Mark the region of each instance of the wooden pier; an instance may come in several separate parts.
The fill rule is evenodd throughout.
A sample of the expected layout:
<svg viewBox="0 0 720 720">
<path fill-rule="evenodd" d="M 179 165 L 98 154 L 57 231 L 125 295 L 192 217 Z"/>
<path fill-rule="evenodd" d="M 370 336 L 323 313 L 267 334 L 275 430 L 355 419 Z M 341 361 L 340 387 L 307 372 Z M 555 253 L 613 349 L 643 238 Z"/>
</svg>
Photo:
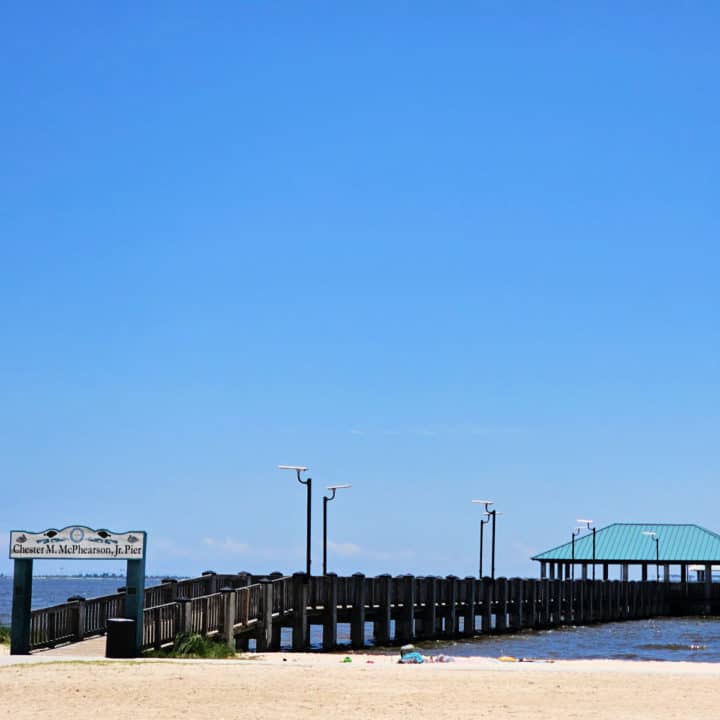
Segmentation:
<svg viewBox="0 0 720 720">
<path fill-rule="evenodd" d="M 338 625 L 347 625 L 350 646 L 357 649 L 370 645 L 388 645 L 435 639 L 448 639 L 538 629 L 716 611 L 720 598 L 694 597 L 696 589 L 677 583 L 651 581 L 567 580 L 554 579 L 426 577 L 381 575 L 369 578 L 359 573 L 348 577 L 271 574 L 266 577 L 242 573 L 221 575 L 210 572 L 189 580 L 167 580 L 146 589 L 142 649 L 160 648 L 172 643 L 179 634 L 194 633 L 219 638 L 235 649 L 279 650 L 283 638 L 291 637 L 292 650 L 309 649 L 311 626 L 320 626 L 323 650 L 338 647 Z M 72 598 L 60 605 L 31 612 L 31 649 L 50 647 L 104 633 L 108 619 L 123 616 L 124 592 L 95 599 Z"/>
</svg>

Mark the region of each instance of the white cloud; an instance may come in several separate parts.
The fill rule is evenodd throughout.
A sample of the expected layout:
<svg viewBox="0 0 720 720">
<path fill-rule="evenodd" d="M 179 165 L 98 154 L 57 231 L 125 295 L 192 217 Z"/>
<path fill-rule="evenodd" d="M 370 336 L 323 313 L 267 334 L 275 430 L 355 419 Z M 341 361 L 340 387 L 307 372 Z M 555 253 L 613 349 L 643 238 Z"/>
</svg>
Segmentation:
<svg viewBox="0 0 720 720">
<path fill-rule="evenodd" d="M 160 537 L 152 538 L 152 543 L 151 548 L 161 550 L 164 555 L 168 555 L 185 558 L 189 558 L 194 556 L 194 552 L 190 549 L 179 545 L 173 540 Z"/>
<path fill-rule="evenodd" d="M 329 540 L 328 544 L 328 548 L 337 555 L 344 556 L 355 556 L 360 554 L 361 549 L 358 545 L 351 543 L 335 543 Z"/>
<path fill-rule="evenodd" d="M 228 537 L 221 540 L 209 537 L 207 537 L 202 540 L 208 546 L 227 552 L 235 554 L 245 554 L 249 552 L 250 548 L 248 544 L 240 542 L 232 538 Z"/>
</svg>

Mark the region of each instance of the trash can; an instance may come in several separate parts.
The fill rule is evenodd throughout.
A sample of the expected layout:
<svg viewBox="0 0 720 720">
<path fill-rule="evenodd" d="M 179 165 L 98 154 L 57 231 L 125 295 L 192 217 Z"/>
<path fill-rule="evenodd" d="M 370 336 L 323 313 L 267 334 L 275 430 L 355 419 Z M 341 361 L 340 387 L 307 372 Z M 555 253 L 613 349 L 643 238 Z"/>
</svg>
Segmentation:
<svg viewBox="0 0 720 720">
<path fill-rule="evenodd" d="M 106 657 L 111 658 L 131 658 L 136 657 L 136 620 L 128 618 L 108 618 L 107 623 L 106 650 Z"/>
</svg>

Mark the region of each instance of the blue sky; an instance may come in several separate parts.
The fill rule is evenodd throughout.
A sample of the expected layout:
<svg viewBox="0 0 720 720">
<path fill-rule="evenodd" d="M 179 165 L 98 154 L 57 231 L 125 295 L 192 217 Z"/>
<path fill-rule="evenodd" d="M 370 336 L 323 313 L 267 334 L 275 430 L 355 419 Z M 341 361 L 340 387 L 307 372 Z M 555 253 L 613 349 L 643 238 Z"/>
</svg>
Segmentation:
<svg viewBox="0 0 720 720">
<path fill-rule="evenodd" d="M 0 528 L 37 530 L 71 524 L 147 530 L 150 572 L 192 574 L 205 570 L 295 571 L 304 568 L 304 489 L 276 464 L 308 464 L 315 482 L 313 569 L 321 569 L 321 487 L 352 482 L 330 507 L 329 568 L 338 572 L 472 574 L 477 568 L 479 497 L 497 502 L 498 574 L 535 574 L 529 555 L 568 540 L 577 516 L 607 522 L 694 522 L 719 531 L 720 363 L 717 188 L 720 114 L 716 33 L 720 14 L 715 3 L 515 3 L 366 2 L 52 3 L 6 5 L 0 33 L 0 278 Z M 120 564 L 95 562 L 63 568 L 122 572 Z M 0 572 L 12 571 L 3 550 Z"/>
</svg>

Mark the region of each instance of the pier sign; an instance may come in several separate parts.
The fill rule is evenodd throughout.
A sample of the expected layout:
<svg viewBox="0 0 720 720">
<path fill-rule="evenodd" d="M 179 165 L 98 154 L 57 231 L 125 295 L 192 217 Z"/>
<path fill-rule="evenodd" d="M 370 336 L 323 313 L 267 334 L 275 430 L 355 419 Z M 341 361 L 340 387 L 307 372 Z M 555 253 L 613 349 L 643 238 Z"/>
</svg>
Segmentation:
<svg viewBox="0 0 720 720">
<path fill-rule="evenodd" d="M 95 530 L 85 526 L 67 526 L 60 530 L 53 528 L 41 532 L 11 531 L 9 559 L 116 560 L 142 560 L 145 556 L 145 531 L 117 533 L 104 529 Z"/>
<path fill-rule="evenodd" d="M 123 618 L 133 621 L 134 645 L 135 656 L 140 654 L 143 640 L 147 535 L 145 531 L 112 532 L 106 529 L 93 529 L 83 525 L 72 525 L 60 529 L 52 528 L 39 532 L 16 530 L 10 532 L 9 558 L 14 560 L 11 632 L 11 654 L 29 654 L 31 647 L 31 621 L 33 560 L 126 560 L 126 578 L 124 598 L 120 610 Z M 84 599 L 80 598 L 82 607 L 84 613 Z"/>
</svg>

